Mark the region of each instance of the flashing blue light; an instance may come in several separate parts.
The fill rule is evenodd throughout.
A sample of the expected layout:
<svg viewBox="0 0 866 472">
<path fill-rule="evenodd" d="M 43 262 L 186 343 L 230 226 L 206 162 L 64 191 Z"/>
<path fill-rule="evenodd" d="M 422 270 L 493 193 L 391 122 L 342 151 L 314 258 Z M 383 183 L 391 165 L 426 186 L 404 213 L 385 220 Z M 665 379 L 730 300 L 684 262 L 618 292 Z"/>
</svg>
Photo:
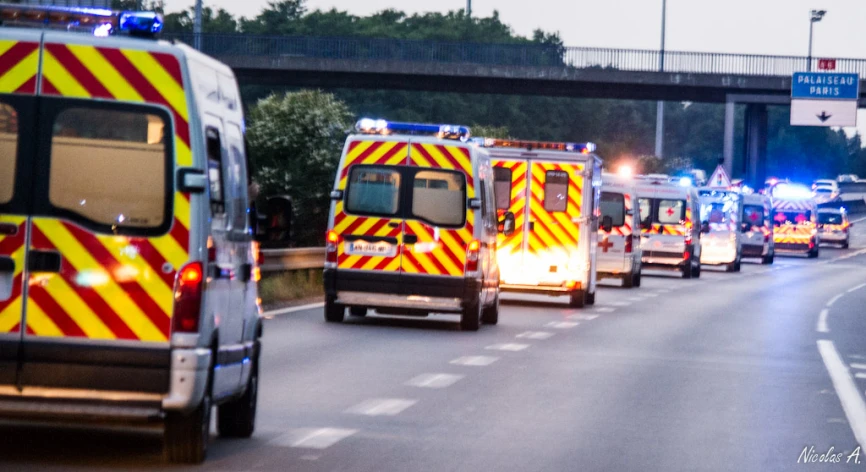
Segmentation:
<svg viewBox="0 0 866 472">
<path fill-rule="evenodd" d="M 160 33 L 163 27 L 163 23 L 162 16 L 154 12 L 131 12 L 127 11 L 120 14 L 119 19 L 119 27 L 120 31 L 132 35 L 144 35 L 151 36 Z"/>
<path fill-rule="evenodd" d="M 779 183 L 772 188 L 772 196 L 783 200 L 807 200 L 813 197 L 811 190 L 807 187 L 799 184 L 783 183 Z"/>
<path fill-rule="evenodd" d="M 693 183 L 692 179 L 688 177 L 681 177 L 678 182 L 680 186 L 687 187 L 691 187 Z"/>
<path fill-rule="evenodd" d="M 121 12 L 98 8 L 76 7 L 62 7 L 38 5 L 16 5 L 0 3 L 0 21 L 5 26 L 33 27 L 43 29 L 56 29 L 89 33 L 99 37 L 105 37 L 116 34 L 127 34 L 131 36 L 146 37 L 152 37 L 161 32 L 164 23 L 162 16 L 154 12 Z"/>
<path fill-rule="evenodd" d="M 368 118 L 363 118 L 357 122 L 356 129 L 359 133 L 366 134 L 379 134 L 383 135 L 396 134 L 423 135 L 430 135 L 435 136 L 441 139 L 458 139 L 465 142 L 470 138 L 470 129 L 464 126 L 415 123 L 391 122 L 384 120 L 376 120 Z"/>
<path fill-rule="evenodd" d="M 93 29 L 93 35 L 97 37 L 106 37 L 110 36 L 114 28 L 112 24 L 108 23 L 104 23 Z"/>
</svg>

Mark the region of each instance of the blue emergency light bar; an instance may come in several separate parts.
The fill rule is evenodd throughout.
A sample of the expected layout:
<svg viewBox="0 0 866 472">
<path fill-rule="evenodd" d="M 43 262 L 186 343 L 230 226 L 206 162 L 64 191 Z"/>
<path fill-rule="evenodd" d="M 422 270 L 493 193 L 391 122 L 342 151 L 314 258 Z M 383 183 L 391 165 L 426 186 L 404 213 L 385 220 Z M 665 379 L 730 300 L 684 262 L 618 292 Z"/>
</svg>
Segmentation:
<svg viewBox="0 0 866 472">
<path fill-rule="evenodd" d="M 164 22 L 160 14 L 152 12 L 116 11 L 106 9 L 46 6 L 40 6 L 0 3 L 0 25 L 5 26 L 38 28 L 90 33 L 95 36 L 104 37 L 115 35 L 123 35 L 152 38 L 158 35 L 162 30 Z"/>
<path fill-rule="evenodd" d="M 465 126 L 415 123 L 394 122 L 364 118 L 357 122 L 356 129 L 360 134 L 370 134 L 389 135 L 393 134 L 410 135 L 426 135 L 435 136 L 441 139 L 452 139 L 464 141 L 468 140 L 471 133 L 469 128 Z"/>
<path fill-rule="evenodd" d="M 520 148 L 530 150 L 549 150 L 571 152 L 586 154 L 593 153 L 596 149 L 596 145 L 590 142 L 584 143 L 552 142 L 521 140 L 512 140 L 485 138 L 479 138 L 476 142 L 483 147 Z"/>
</svg>

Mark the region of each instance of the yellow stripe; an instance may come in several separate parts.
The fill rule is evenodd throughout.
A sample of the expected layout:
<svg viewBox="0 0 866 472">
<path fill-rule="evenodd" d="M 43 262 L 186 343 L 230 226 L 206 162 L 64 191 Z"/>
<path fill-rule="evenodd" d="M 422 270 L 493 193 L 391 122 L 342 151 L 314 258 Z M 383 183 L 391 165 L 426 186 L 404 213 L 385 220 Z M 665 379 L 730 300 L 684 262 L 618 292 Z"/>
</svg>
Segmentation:
<svg viewBox="0 0 866 472">
<path fill-rule="evenodd" d="M 97 79 L 117 100 L 137 102 L 144 102 L 144 99 L 103 55 L 98 52 L 94 46 L 76 45 L 67 45 L 68 48 L 71 52 Z"/>
<path fill-rule="evenodd" d="M 167 340 L 161 331 L 150 321 L 137 304 L 133 302 L 125 291 L 110 278 L 104 284 L 93 288 L 134 333 L 141 341 L 163 341 Z M 102 266 L 89 253 L 68 231 L 60 222 L 54 220 L 36 219 L 34 221 L 37 226 L 59 250 L 63 256 L 76 270 L 103 270 Z"/>
<path fill-rule="evenodd" d="M 133 261 L 123 254 L 122 250 L 130 244 L 126 237 L 97 237 L 105 250 L 109 252 L 122 266 L 118 269 L 129 271 L 124 275 L 115 274 L 115 278 L 124 276 L 137 282 L 157 305 L 162 309 L 163 313 L 170 315 L 173 309 L 173 287 L 169 287 L 165 282 L 143 258 L 137 256 Z"/>
<path fill-rule="evenodd" d="M 190 222 L 191 208 L 190 203 L 182 194 L 178 193 L 175 197 L 175 216 L 187 229 L 190 228 Z"/>
<path fill-rule="evenodd" d="M 0 55 L 2 55 L 9 51 L 14 46 L 19 43 L 19 41 L 13 40 L 0 40 Z"/>
<path fill-rule="evenodd" d="M 159 252 L 162 257 L 176 269 L 180 268 L 182 266 L 188 261 L 189 257 L 188 253 L 180 246 L 172 236 L 168 235 L 157 238 L 152 238 L 149 240 L 154 248 Z"/>
<path fill-rule="evenodd" d="M 27 325 L 37 336 L 44 337 L 62 337 L 63 333 L 36 303 L 30 300 L 27 306 Z"/>
<path fill-rule="evenodd" d="M 107 339 L 112 340 L 117 338 L 104 323 L 88 306 L 79 296 L 76 292 L 69 287 L 65 280 L 58 276 L 53 276 L 44 287 L 48 293 L 56 303 L 62 307 L 66 313 L 71 317 L 89 339 Z"/>
<path fill-rule="evenodd" d="M 175 146 L 176 152 L 177 162 L 179 166 L 191 166 L 193 162 L 192 161 L 192 154 L 190 149 L 184 141 L 177 136 L 175 140 L 176 145 Z"/>
<path fill-rule="evenodd" d="M 458 162 L 461 167 L 463 171 L 469 175 L 472 175 L 471 163 L 470 159 L 465 156 L 460 147 L 452 146 L 445 146 L 446 150 L 450 153 L 453 159 Z"/>
<path fill-rule="evenodd" d="M 123 49 L 121 52 L 165 99 L 184 120 L 188 121 L 188 113 L 186 97 L 182 85 L 176 83 L 174 79 L 163 67 L 149 52 L 140 50 Z"/>
<path fill-rule="evenodd" d="M 420 145 L 433 159 L 441 168 L 452 170 L 450 169 L 457 170 L 454 166 L 435 145 L 425 144 Z"/>
<path fill-rule="evenodd" d="M 48 50 L 44 50 L 43 58 L 42 73 L 55 87 L 59 91 L 61 95 L 68 97 L 88 98 L 92 97 L 87 91 L 61 64 Z"/>
<path fill-rule="evenodd" d="M 27 56 L 0 78 L 0 92 L 10 93 L 15 91 L 36 75 L 38 70 L 39 56 L 38 49 Z"/>
<path fill-rule="evenodd" d="M 19 297 L 7 306 L 6 309 L 0 312 L 0 334 L 9 333 L 15 325 L 21 322 L 22 312 L 22 297 Z"/>
</svg>

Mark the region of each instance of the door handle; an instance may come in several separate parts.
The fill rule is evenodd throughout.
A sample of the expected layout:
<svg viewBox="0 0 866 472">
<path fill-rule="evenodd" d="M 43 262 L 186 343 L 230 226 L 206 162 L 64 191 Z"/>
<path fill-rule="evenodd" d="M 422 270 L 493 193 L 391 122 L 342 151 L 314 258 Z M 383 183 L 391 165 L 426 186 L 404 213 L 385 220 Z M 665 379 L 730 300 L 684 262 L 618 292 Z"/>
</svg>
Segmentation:
<svg viewBox="0 0 866 472">
<path fill-rule="evenodd" d="M 29 271 L 35 273 L 59 273 L 61 269 L 62 261 L 61 255 L 57 252 L 53 251 L 45 251 L 31 250 L 28 255 L 28 261 L 27 266 Z"/>
<path fill-rule="evenodd" d="M 10 257 L 0 257 L 0 273 L 7 272 L 14 273 L 16 265 L 14 260 Z"/>
<path fill-rule="evenodd" d="M 408 235 L 404 235 L 403 240 L 405 244 L 416 244 L 418 241 L 418 236 L 416 235 L 406 234 Z"/>
<path fill-rule="evenodd" d="M 536 222 L 533 221 L 529 222 L 529 230 L 532 231 L 534 230 L 534 227 L 535 223 Z"/>
<path fill-rule="evenodd" d="M 18 226 L 8 223 L 0 223 L 0 235 L 7 236 L 16 236 L 18 232 Z"/>
<path fill-rule="evenodd" d="M 389 221 L 388 226 L 392 228 L 397 228 L 401 226 L 401 223 L 399 222 L 390 222 Z"/>
</svg>

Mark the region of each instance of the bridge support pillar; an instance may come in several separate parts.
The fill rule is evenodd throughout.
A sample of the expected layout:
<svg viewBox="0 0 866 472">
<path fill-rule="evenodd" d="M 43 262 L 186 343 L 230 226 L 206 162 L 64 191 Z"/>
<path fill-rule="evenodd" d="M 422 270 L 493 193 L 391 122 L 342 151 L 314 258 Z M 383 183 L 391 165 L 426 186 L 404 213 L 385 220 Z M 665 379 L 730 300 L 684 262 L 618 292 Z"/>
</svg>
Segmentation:
<svg viewBox="0 0 866 472">
<path fill-rule="evenodd" d="M 746 105 L 745 117 L 744 164 L 744 171 L 747 183 L 751 184 L 754 188 L 762 188 L 766 177 L 766 161 L 768 134 L 768 112 L 766 104 L 751 103 Z"/>
<path fill-rule="evenodd" d="M 723 155 L 724 161 L 724 168 L 729 176 L 733 176 L 734 150 L 735 122 L 736 114 L 735 116 L 736 103 L 732 101 L 726 102 L 725 114 L 724 137 L 724 150 Z"/>
</svg>

